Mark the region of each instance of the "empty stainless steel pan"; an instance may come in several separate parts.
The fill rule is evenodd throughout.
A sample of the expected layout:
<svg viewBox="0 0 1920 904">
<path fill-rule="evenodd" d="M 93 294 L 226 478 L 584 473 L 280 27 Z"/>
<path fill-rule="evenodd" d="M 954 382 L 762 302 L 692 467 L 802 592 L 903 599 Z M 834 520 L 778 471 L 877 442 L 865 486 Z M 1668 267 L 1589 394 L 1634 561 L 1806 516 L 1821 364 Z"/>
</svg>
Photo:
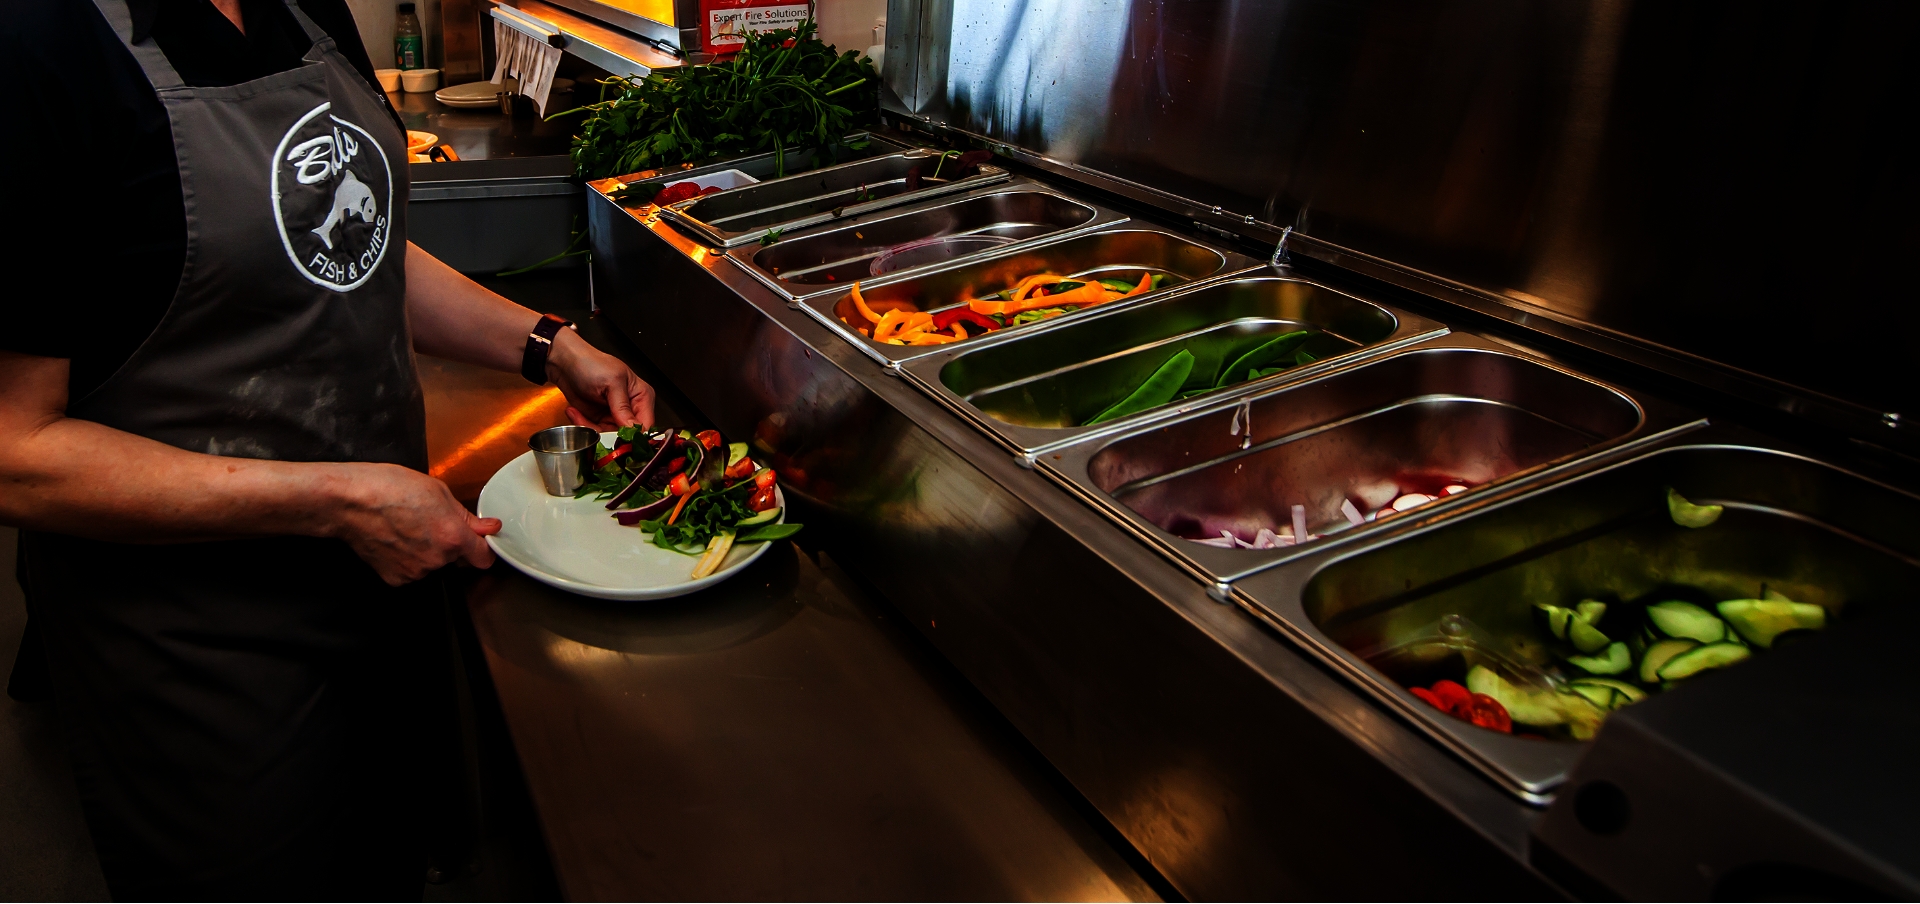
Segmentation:
<svg viewBox="0 0 1920 904">
<path fill-rule="evenodd" d="M 1453 334 L 1303 382 L 1223 400 L 1187 416 L 1148 422 L 1116 437 L 1097 436 L 1038 455 L 1037 463 L 1067 479 L 1081 494 L 1183 563 L 1216 581 L 1236 578 L 1303 554 L 1318 545 L 1375 531 L 1401 518 L 1416 519 L 1444 514 L 1493 487 L 1599 450 L 1653 435 L 1686 422 L 1685 416 L 1657 403 L 1649 410 L 1624 392 L 1467 334 Z M 1390 505 L 1416 492 L 1437 498 L 1394 515 Z M 1295 545 L 1297 505 L 1308 541 Z M 1470 488 L 1447 495 L 1447 485 Z"/>
<path fill-rule="evenodd" d="M 1636 636 L 1647 603 L 1675 599 L 1703 603 L 1776 594 L 1823 606 L 1832 621 L 1871 617 L 1881 607 L 1912 605 L 1912 589 L 1920 579 L 1920 498 L 1803 456 L 1748 444 L 1753 438 L 1710 427 L 1682 446 L 1667 448 L 1410 531 L 1293 563 L 1235 582 L 1240 600 L 1266 614 L 1322 658 L 1520 796 L 1539 801 L 1561 782 L 1585 746 L 1575 741 L 1533 740 L 1485 730 L 1442 714 L 1404 690 L 1443 678 L 1459 681 L 1470 663 L 1490 660 L 1515 669 L 1554 675 L 1563 661 L 1551 637 L 1536 621 L 1535 604 L 1570 606 L 1583 599 L 1610 603 L 1601 628 L 1624 639 Z M 1669 486 L 1694 501 L 1726 506 L 1719 520 L 1702 528 L 1680 527 L 1669 515 L 1665 498 Z M 1739 664 L 1708 680 L 1738 681 Z M 1663 692 L 1627 674 L 1650 693 Z M 1686 693 L 1685 682 L 1667 693 Z"/>
<path fill-rule="evenodd" d="M 1162 288 L 1131 299 L 1107 303 L 1116 307 L 1154 299 L 1161 290 L 1254 265 L 1250 259 L 1156 227 L 1129 223 L 1030 244 L 1023 244 L 934 270 L 879 278 L 861 285 L 864 299 L 878 307 L 909 305 L 926 312 L 940 312 L 1013 286 L 1027 276 L 1050 273 L 1079 278 L 1137 281 L 1143 272 L 1162 278 Z M 881 362 L 891 364 L 934 352 L 944 347 L 961 347 L 980 340 L 976 337 L 950 346 L 904 346 L 876 343 L 856 329 L 854 322 L 866 325 L 846 290 L 804 299 L 804 308 Z M 1069 321 L 1086 311 L 1035 324 L 1013 327 L 991 334 L 997 336 Z"/>
<path fill-rule="evenodd" d="M 778 239 L 786 233 L 849 216 L 897 206 L 930 197 L 967 190 L 1007 179 L 1009 174 L 999 167 L 983 163 L 976 174 L 957 178 L 932 176 L 941 154 L 919 149 L 883 155 L 737 188 L 667 206 L 661 214 L 726 248 Z"/>
<path fill-rule="evenodd" d="M 1124 220 L 1122 215 L 1090 203 L 1075 200 L 1035 184 L 1017 180 L 1012 184 L 975 192 L 959 198 L 945 198 L 906 209 L 874 212 L 830 228 L 818 228 L 754 249 L 734 253 L 734 260 L 774 289 L 791 298 L 842 291 L 855 280 L 873 281 L 875 260 L 900 247 L 949 237 L 974 237 L 1012 243 Z M 911 268 L 924 271 L 939 264 L 929 264 Z"/>
<path fill-rule="evenodd" d="M 1244 373 L 1224 374 L 1229 364 L 1278 337 L 1306 332 L 1289 354 L 1313 358 L 1311 363 L 1280 362 L 1287 369 L 1256 381 L 1266 386 L 1323 372 L 1351 360 L 1356 352 L 1377 352 L 1446 332 L 1444 327 L 1430 320 L 1294 278 L 1260 274 L 1173 291 L 1148 303 L 1091 312 L 1042 330 L 996 334 L 975 343 L 956 344 L 909 363 L 903 370 L 930 392 L 1014 448 L 1030 452 L 1067 442 L 1095 431 L 1109 432 L 1143 416 L 1205 404 L 1213 399 L 1212 387 L 1242 391 L 1249 385 Z M 1195 357 L 1183 399 L 1093 427 L 1087 423 L 1137 387 L 1182 350 Z"/>
</svg>

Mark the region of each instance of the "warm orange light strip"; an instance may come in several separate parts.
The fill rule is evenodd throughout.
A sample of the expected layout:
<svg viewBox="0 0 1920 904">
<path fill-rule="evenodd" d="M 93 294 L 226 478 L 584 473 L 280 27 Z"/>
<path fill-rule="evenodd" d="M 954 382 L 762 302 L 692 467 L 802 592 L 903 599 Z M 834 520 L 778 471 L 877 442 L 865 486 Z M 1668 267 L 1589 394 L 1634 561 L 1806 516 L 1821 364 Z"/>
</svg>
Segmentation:
<svg viewBox="0 0 1920 904">
<path fill-rule="evenodd" d="M 524 429 L 524 422 L 541 413 L 542 409 L 563 395 L 557 386 L 550 386 L 516 407 L 505 416 L 459 447 L 446 458 L 430 466 L 429 476 L 441 477 L 462 463 L 472 455 L 516 429 Z"/>
</svg>

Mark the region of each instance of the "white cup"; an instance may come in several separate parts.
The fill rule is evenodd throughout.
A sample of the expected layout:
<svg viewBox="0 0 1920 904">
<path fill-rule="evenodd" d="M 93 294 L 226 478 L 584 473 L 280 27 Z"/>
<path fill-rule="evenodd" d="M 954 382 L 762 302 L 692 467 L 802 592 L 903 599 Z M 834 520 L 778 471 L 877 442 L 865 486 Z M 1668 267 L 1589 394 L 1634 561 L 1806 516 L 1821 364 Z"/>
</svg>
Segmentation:
<svg viewBox="0 0 1920 904">
<path fill-rule="evenodd" d="M 435 91 L 439 85 L 440 70 L 430 68 L 426 69 L 404 70 L 399 74 L 405 91 L 411 93 L 422 93 Z"/>
<path fill-rule="evenodd" d="M 375 74 L 382 90 L 389 93 L 401 90 L 402 70 L 396 69 L 376 69 Z"/>
</svg>

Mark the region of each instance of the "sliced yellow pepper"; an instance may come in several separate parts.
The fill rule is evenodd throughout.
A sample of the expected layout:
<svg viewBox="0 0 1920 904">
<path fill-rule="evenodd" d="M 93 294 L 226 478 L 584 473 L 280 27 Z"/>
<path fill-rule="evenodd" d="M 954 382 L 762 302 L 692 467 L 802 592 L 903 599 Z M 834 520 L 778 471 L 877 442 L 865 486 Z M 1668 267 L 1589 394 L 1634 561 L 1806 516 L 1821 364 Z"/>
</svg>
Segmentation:
<svg viewBox="0 0 1920 904">
<path fill-rule="evenodd" d="M 942 334 L 929 332 L 918 332 L 909 336 L 904 342 L 908 345 L 920 346 L 925 345 L 937 345 L 955 342 L 960 340 Z"/>
<path fill-rule="evenodd" d="M 901 312 L 897 310 L 890 310 L 878 318 L 874 328 L 872 339 L 883 342 L 893 337 L 896 332 L 906 323 L 907 317 Z"/>
</svg>

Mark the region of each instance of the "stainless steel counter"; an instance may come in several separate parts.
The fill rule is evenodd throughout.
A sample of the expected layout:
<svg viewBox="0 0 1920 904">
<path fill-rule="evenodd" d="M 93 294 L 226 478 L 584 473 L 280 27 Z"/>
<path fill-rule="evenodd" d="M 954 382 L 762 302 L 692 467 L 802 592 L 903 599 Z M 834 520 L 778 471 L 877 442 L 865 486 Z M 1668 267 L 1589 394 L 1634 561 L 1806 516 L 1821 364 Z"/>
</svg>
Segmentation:
<svg viewBox="0 0 1920 904">
<path fill-rule="evenodd" d="M 471 593 L 471 612 L 564 892 L 570 899 L 784 899 L 1143 900 L 1155 895 L 1057 790 L 1031 753 L 931 651 L 824 553 L 811 555 L 787 544 L 725 584 L 682 600 L 642 604 L 610 603 L 571 596 L 498 566 Z"/>
</svg>

